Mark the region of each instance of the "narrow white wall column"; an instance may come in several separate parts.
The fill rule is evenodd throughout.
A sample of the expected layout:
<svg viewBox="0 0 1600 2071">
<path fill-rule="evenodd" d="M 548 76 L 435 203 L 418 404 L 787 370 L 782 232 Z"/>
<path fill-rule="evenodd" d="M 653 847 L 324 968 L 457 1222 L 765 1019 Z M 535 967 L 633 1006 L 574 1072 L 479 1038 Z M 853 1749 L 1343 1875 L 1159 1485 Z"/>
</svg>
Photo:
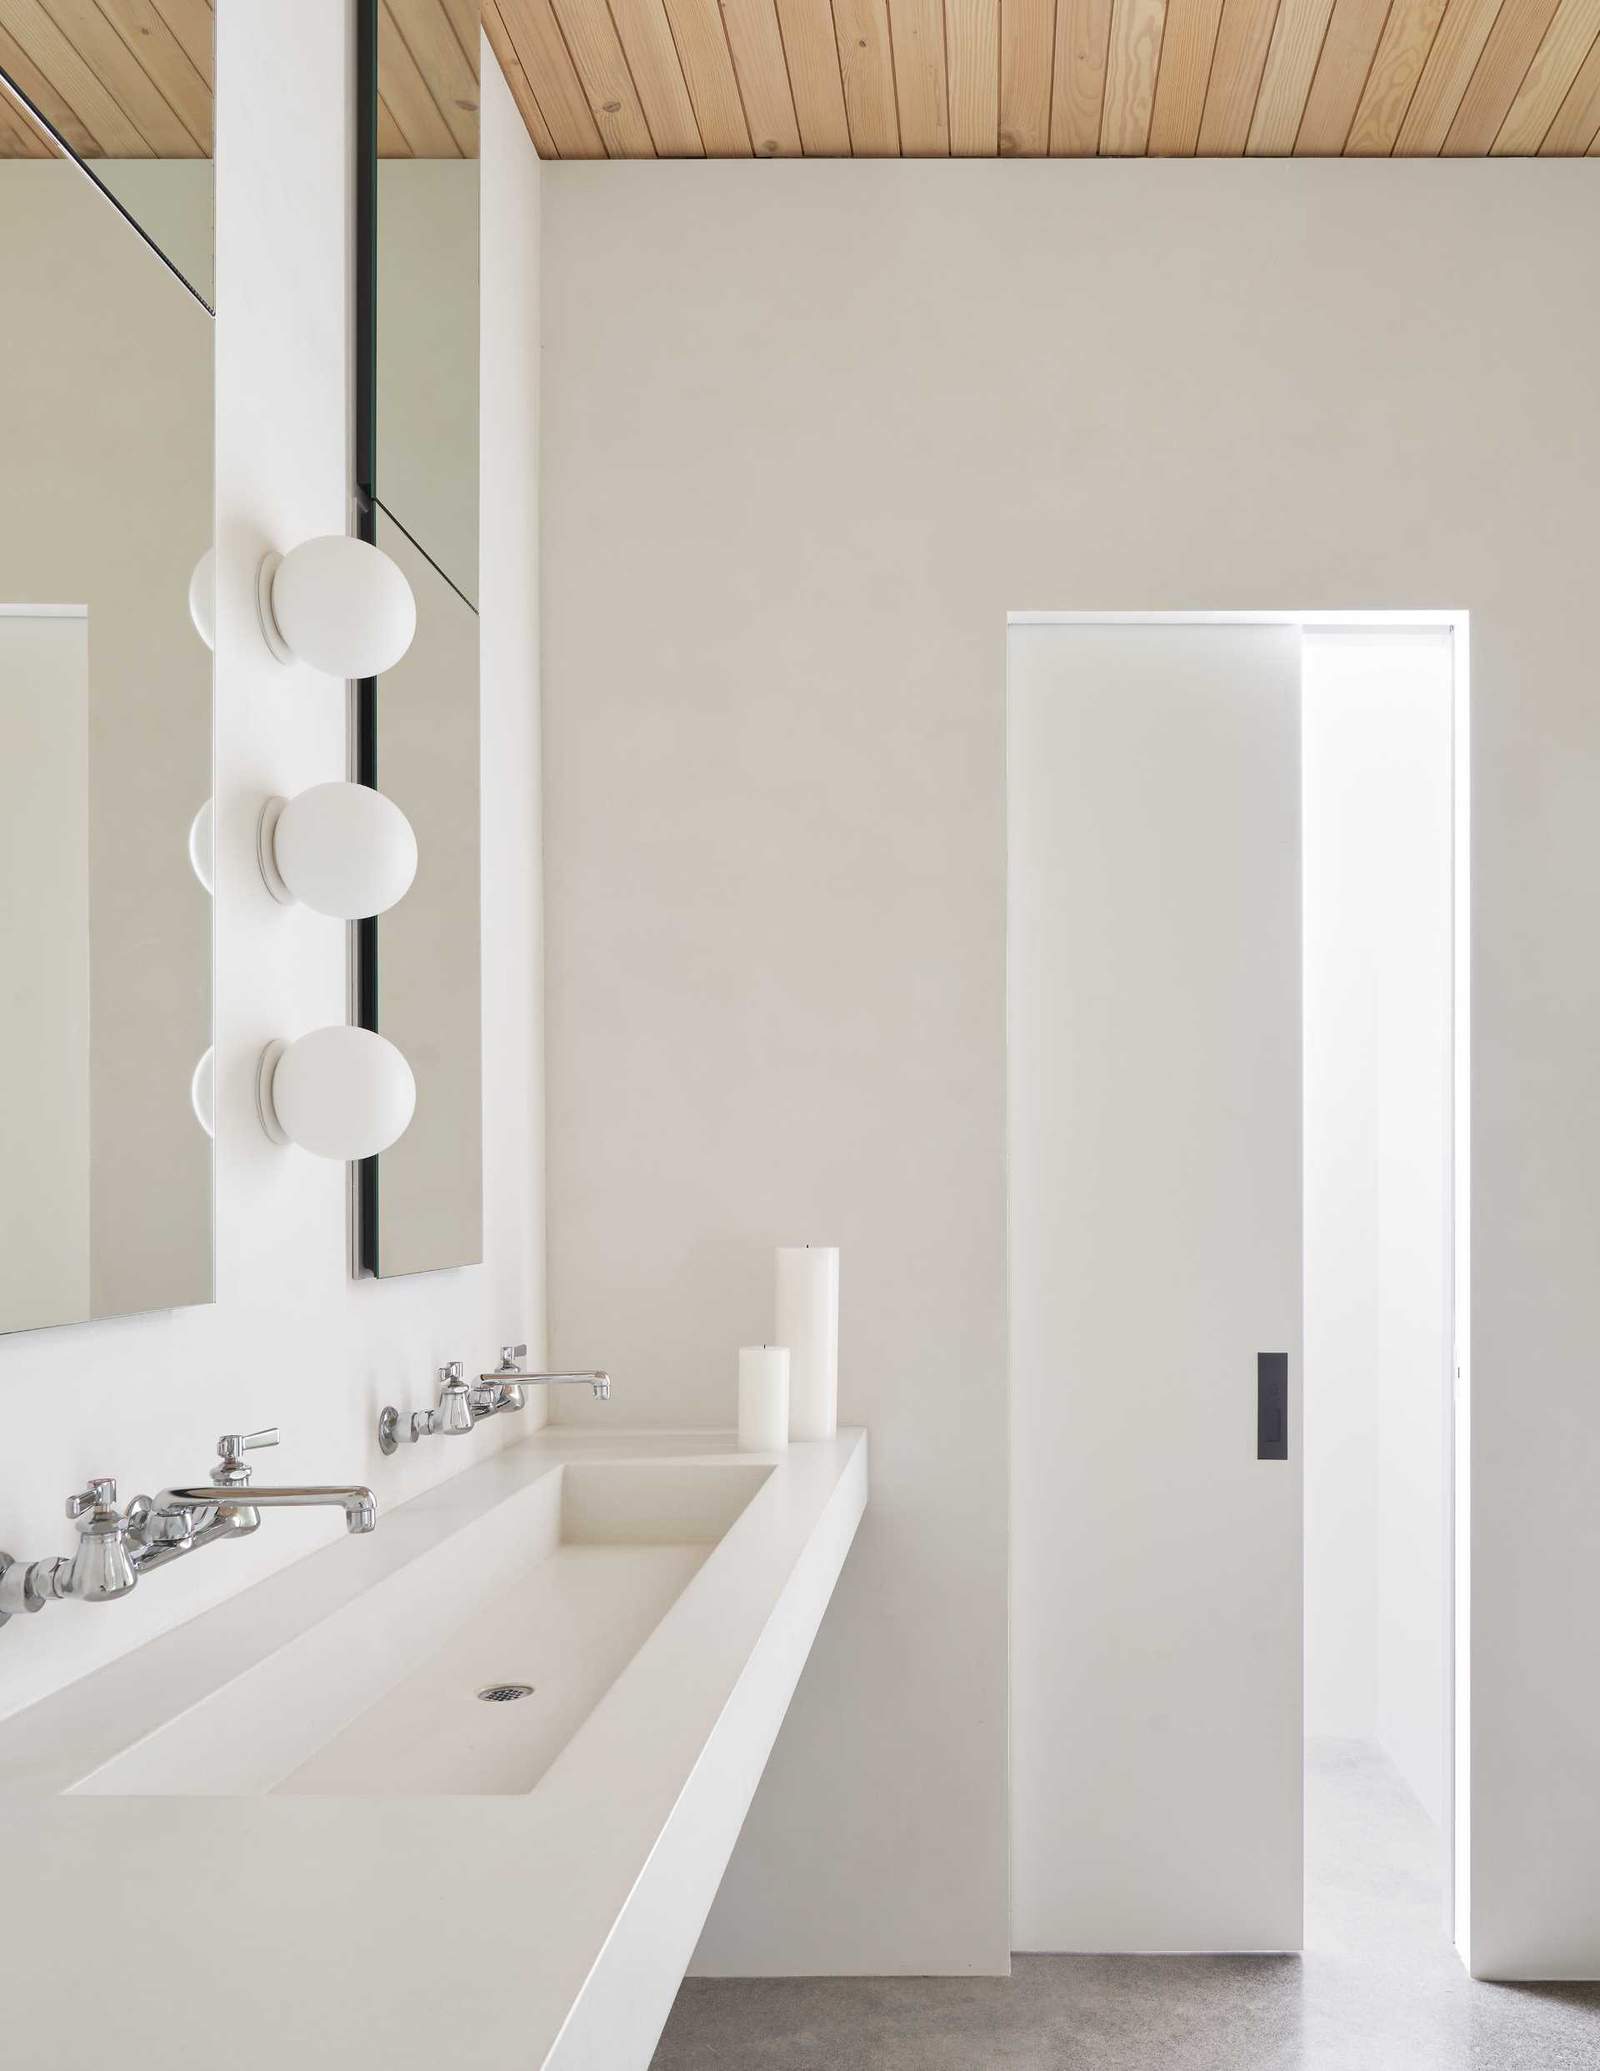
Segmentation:
<svg viewBox="0 0 1600 2071">
<path fill-rule="evenodd" d="M 30 1555 L 70 1549 L 61 1501 L 92 1472 L 114 1472 L 127 1493 L 203 1474 L 221 1430 L 281 1424 L 275 1477 L 369 1482 L 384 1509 L 529 1431 L 541 1412 L 492 1420 L 471 1437 L 381 1458 L 375 1420 L 385 1400 L 425 1398 L 436 1366 L 456 1357 L 489 1366 L 501 1341 L 527 1339 L 533 1361 L 545 1363 L 537 471 L 541 171 L 521 118 L 488 53 L 483 73 L 483 267 L 482 652 L 485 1264 L 379 1284 L 350 1277 L 346 1170 L 268 1144 L 253 1114 L 253 1067 L 266 1039 L 346 1018 L 347 975 L 344 931 L 272 901 L 255 866 L 255 827 L 263 799 L 347 774 L 346 700 L 338 685 L 270 659 L 255 620 L 254 573 L 263 550 L 348 526 L 353 22 L 347 0 L 230 0 L 217 10 L 217 176 L 216 1215 L 216 1304 L 0 1339 L 7 1442 L 0 1456 L 0 1545 Z M 341 1534 L 336 1515 L 278 1512 L 245 1543 L 168 1567 L 99 1615 L 70 1604 L 5 1629 L 0 1709 L 15 1710 Z"/>
</svg>

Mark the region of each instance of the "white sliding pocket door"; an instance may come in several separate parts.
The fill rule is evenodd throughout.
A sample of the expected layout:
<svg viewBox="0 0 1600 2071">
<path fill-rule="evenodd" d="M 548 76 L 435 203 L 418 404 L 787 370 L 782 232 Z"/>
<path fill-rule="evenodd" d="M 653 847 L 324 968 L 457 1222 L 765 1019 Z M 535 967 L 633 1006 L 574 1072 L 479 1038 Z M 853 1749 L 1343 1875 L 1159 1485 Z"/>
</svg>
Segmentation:
<svg viewBox="0 0 1600 2071">
<path fill-rule="evenodd" d="M 1012 1455 L 1013 1944 L 1020 1950 L 1221 1951 L 1298 1948 L 1302 1916 L 1301 1137 L 1300 644 L 1298 628 L 1274 623 L 1014 623 L 1008 651 L 1008 1053 Z"/>
</svg>

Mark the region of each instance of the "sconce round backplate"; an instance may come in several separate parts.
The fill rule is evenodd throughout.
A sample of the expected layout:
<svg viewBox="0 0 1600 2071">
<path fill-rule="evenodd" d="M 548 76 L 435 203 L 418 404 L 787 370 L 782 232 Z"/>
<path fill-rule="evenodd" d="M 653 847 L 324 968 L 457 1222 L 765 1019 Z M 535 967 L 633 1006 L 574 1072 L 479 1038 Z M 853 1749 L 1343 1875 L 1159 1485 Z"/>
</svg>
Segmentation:
<svg viewBox="0 0 1600 2071">
<path fill-rule="evenodd" d="M 281 1039 L 274 1039 L 265 1046 L 259 1060 L 256 1079 L 256 1101 L 258 1116 L 264 1132 L 275 1144 L 287 1145 L 291 1140 L 278 1121 L 273 1097 L 273 1084 L 278 1064 L 289 1045 Z"/>
<path fill-rule="evenodd" d="M 274 843 L 276 829 L 287 802 L 282 796 L 272 795 L 264 803 L 258 820 L 257 835 L 257 860 L 263 882 L 274 900 L 281 904 L 293 906 L 297 901 L 277 868 Z"/>
<path fill-rule="evenodd" d="M 259 566 L 257 581 L 258 616 L 262 633 L 269 650 L 280 663 L 293 664 L 297 658 L 284 640 L 279 629 L 273 605 L 273 584 L 284 557 L 276 551 L 265 554 Z"/>
</svg>

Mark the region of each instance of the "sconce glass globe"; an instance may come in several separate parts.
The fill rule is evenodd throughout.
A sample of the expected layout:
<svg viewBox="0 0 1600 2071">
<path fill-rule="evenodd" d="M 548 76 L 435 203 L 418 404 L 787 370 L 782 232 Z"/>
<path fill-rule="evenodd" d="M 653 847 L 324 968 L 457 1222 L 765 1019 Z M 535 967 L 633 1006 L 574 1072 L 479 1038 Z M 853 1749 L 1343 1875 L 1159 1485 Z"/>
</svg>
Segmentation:
<svg viewBox="0 0 1600 2071">
<path fill-rule="evenodd" d="M 263 1053 L 258 1070 L 257 1097 L 262 1127 L 275 1142 L 295 1144 L 316 1155 L 345 1162 L 377 1154 L 393 1145 L 409 1125 L 415 1107 L 416 1085 L 409 1064 L 396 1046 L 376 1032 L 338 1024 L 314 1030 L 291 1042 L 273 1041 Z"/>
<path fill-rule="evenodd" d="M 267 888 L 283 903 L 300 903 L 321 914 L 344 920 L 367 918 L 386 911 L 405 895 L 415 876 L 418 854 L 414 832 L 404 812 L 380 791 L 361 784 L 334 781 L 314 786 L 290 799 L 270 798 L 262 812 L 258 837 L 258 859 Z"/>
<path fill-rule="evenodd" d="M 299 661 L 338 679 L 374 678 L 398 663 L 410 646 L 416 627 L 416 603 L 407 577 L 393 560 L 372 544 L 346 535 L 325 535 L 306 540 L 284 555 L 266 555 L 258 575 L 258 603 L 263 633 L 272 652 L 284 662 Z"/>
</svg>

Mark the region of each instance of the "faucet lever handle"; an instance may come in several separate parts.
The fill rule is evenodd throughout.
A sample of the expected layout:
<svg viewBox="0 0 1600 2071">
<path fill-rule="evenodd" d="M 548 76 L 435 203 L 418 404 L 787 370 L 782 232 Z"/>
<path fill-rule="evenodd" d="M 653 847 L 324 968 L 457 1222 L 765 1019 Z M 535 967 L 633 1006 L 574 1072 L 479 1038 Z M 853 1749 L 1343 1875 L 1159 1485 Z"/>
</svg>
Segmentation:
<svg viewBox="0 0 1600 2071">
<path fill-rule="evenodd" d="M 519 1361 L 527 1356 L 528 1350 L 527 1343 L 507 1344 L 500 1346 L 502 1371 L 515 1371 Z"/>
<path fill-rule="evenodd" d="M 279 1428 L 274 1426 L 247 1433 L 223 1434 L 217 1441 L 217 1452 L 220 1459 L 226 1462 L 237 1461 L 245 1451 L 275 1446 L 280 1442 Z"/>
<path fill-rule="evenodd" d="M 449 1362 L 438 1369 L 438 1378 L 444 1386 L 460 1386 L 464 1377 L 464 1366 L 462 1361 L 458 1359 Z"/>
<path fill-rule="evenodd" d="M 93 1511 L 114 1511 L 116 1507 L 117 1485 L 114 1478 L 98 1477 L 90 1479 L 86 1489 L 66 1498 L 65 1513 L 69 1520 L 76 1520 Z"/>
</svg>

